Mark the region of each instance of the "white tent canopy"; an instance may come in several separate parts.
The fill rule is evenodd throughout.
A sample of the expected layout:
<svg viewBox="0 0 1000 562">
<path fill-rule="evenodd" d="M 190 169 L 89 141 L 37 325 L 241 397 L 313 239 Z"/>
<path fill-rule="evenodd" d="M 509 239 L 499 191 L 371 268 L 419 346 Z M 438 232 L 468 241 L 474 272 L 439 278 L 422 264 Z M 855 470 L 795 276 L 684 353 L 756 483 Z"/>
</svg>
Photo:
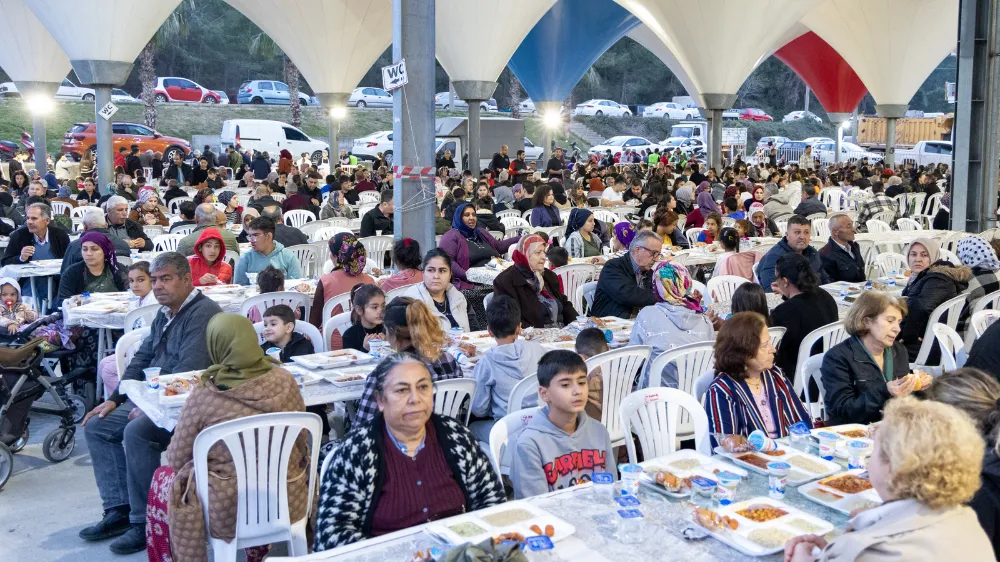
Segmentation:
<svg viewBox="0 0 1000 562">
<path fill-rule="evenodd" d="M 699 100 L 701 93 L 695 87 L 690 77 L 677 59 L 661 40 L 644 24 L 640 24 L 626 35 L 646 48 L 658 58 L 678 79 L 692 98 Z"/>
<path fill-rule="evenodd" d="M 958 25 L 958 0 L 826 0 L 805 16 L 803 22 L 824 40 L 837 50 L 862 80 L 879 105 L 907 105 L 926 78 L 942 59 L 955 49 Z"/>
<path fill-rule="evenodd" d="M 615 0 L 645 24 L 673 55 L 690 80 L 690 88 L 700 96 L 703 107 L 708 107 L 704 99 L 705 95 L 735 94 L 753 69 L 778 46 L 784 32 L 803 17 L 820 0 L 702 0 L 695 2 L 684 0 Z"/>
<path fill-rule="evenodd" d="M 60 83 L 70 70 L 70 60 L 49 32 L 22 0 L 0 0 L 0 36 L 5 38 L 5 45 L 0 51 L 0 67 L 15 81 Z"/>
<path fill-rule="evenodd" d="M 284 0 L 279 3 L 272 0 L 225 0 L 258 25 L 293 61 L 314 91 L 326 93 L 350 93 L 391 42 L 392 38 L 392 0 Z"/>
</svg>

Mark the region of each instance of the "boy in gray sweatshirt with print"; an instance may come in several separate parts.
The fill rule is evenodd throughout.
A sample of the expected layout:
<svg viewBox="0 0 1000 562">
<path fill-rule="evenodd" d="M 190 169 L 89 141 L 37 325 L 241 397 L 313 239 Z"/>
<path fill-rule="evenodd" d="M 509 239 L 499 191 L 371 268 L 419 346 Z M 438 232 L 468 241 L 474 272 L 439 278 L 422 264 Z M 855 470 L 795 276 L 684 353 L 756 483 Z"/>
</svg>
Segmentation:
<svg viewBox="0 0 1000 562">
<path fill-rule="evenodd" d="M 520 499 L 589 482 L 595 473 L 616 473 L 615 458 L 607 428 L 583 412 L 587 403 L 588 389 L 586 363 L 575 353 L 568 350 L 556 350 L 545 353 L 538 365 L 539 397 L 547 405 L 539 410 L 520 433 L 516 443 L 516 453 L 512 460 L 511 475 L 515 498 Z"/>
</svg>

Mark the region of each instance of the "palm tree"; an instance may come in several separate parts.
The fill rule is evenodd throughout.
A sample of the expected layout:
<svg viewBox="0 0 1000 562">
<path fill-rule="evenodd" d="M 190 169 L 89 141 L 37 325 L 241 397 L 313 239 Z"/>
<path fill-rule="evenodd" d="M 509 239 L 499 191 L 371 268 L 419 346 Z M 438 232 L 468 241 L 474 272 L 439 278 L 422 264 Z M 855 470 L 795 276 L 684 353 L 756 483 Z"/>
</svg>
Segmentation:
<svg viewBox="0 0 1000 562">
<path fill-rule="evenodd" d="M 291 116 L 291 124 L 296 127 L 301 127 L 301 108 L 299 96 L 299 85 L 300 73 L 294 63 L 277 45 L 272 39 L 262 31 L 251 38 L 248 50 L 250 55 L 260 55 L 267 58 L 272 58 L 279 55 L 282 57 L 284 78 L 289 90 L 289 100 Z"/>
<path fill-rule="evenodd" d="M 141 51 L 139 57 L 140 64 L 139 73 L 142 89 L 141 95 L 144 105 L 144 121 L 147 126 L 155 129 L 157 117 L 155 94 L 156 75 L 154 64 L 156 52 L 160 47 L 186 38 L 188 34 L 188 28 L 185 10 L 191 10 L 195 8 L 194 0 L 186 0 L 175 9 Z"/>
</svg>

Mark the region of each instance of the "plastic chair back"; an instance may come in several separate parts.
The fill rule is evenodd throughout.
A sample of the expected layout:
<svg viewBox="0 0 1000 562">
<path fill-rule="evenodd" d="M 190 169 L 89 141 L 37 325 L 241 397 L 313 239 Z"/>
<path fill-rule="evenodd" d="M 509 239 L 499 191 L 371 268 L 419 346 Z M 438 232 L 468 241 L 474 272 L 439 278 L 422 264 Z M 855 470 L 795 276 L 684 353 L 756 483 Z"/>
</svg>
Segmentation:
<svg viewBox="0 0 1000 562">
<path fill-rule="evenodd" d="M 489 434 L 489 447 L 491 460 L 499 478 L 505 473 L 509 473 L 509 443 L 512 441 L 516 443 L 516 439 L 520 432 L 539 412 L 539 408 L 528 408 L 509 413 L 495 423 Z"/>
<path fill-rule="evenodd" d="M 777 350 L 788 328 L 782 327 L 769 327 L 768 330 L 772 346 Z"/>
<path fill-rule="evenodd" d="M 696 450 L 700 453 L 711 456 L 712 452 L 709 437 L 709 422 L 705 410 L 693 396 L 681 390 L 669 388 L 660 387 L 640 390 L 625 397 L 620 406 L 620 422 L 623 429 L 630 463 L 638 462 L 635 445 L 632 436 L 633 431 L 638 438 L 645 458 L 655 458 L 675 452 L 679 448 L 680 422 L 683 412 L 693 422 Z"/>
<path fill-rule="evenodd" d="M 695 396 L 699 403 L 704 404 L 704 398 L 715 377 L 715 372 L 713 368 L 699 375 L 695 382 L 693 395 Z"/>
<path fill-rule="evenodd" d="M 587 304 L 586 309 L 587 313 L 592 310 L 598 282 L 596 281 L 585 283 L 579 286 L 577 292 L 577 296 L 574 297 L 574 302 L 580 301 Z M 578 313 L 582 315 L 585 313 L 583 309 L 579 309 Z"/>
<path fill-rule="evenodd" d="M 328 351 L 334 351 L 342 349 L 342 341 L 339 337 L 335 342 L 333 338 L 335 332 L 342 336 L 348 328 L 352 325 L 351 318 L 351 311 L 340 313 L 326 319 L 323 324 L 323 338 Z"/>
<path fill-rule="evenodd" d="M 385 301 L 387 304 L 392 301 L 396 297 L 403 296 L 405 292 L 415 285 L 416 283 L 412 284 L 401 286 L 386 292 L 385 297 Z"/>
<path fill-rule="evenodd" d="M 327 351 L 323 338 L 319 330 L 314 326 L 303 320 L 299 320 L 295 322 L 293 330 L 297 333 L 301 334 L 309 339 L 312 344 L 314 349 L 314 353 L 322 353 Z M 258 336 L 258 342 L 261 344 L 265 343 L 262 333 L 264 326 L 263 322 L 255 322 L 253 326 Z"/>
<path fill-rule="evenodd" d="M 907 260 L 905 256 L 899 253 L 886 252 L 875 255 L 874 261 L 877 271 L 879 277 L 889 277 L 892 271 L 896 271 L 899 275 L 908 268 Z"/>
<path fill-rule="evenodd" d="M 468 425 L 471 412 L 471 400 L 475 393 L 477 384 L 475 379 L 463 377 L 438 381 L 435 383 L 434 408 L 435 413 L 461 420 L 463 424 Z M 469 407 L 466 407 L 464 416 L 460 415 L 467 398 Z"/>
<path fill-rule="evenodd" d="M 964 365 L 966 358 L 966 351 L 964 347 L 964 343 L 959 334 L 953 329 L 942 323 L 935 323 L 932 328 L 935 337 L 938 342 L 941 352 L 941 365 L 942 371 L 951 371 Z"/>
<path fill-rule="evenodd" d="M 381 235 L 362 238 L 358 239 L 365 247 L 367 255 L 365 266 L 365 272 L 370 271 L 374 268 L 381 269 L 385 267 L 385 258 L 391 254 L 392 245 L 394 244 L 394 237 L 386 235 Z"/>
<path fill-rule="evenodd" d="M 821 369 L 823 360 L 826 352 L 809 357 L 804 364 L 801 373 L 796 378 L 796 383 L 802 379 L 802 391 L 796 390 L 796 392 L 801 394 L 805 397 L 803 404 L 813 419 L 823 419 L 825 410 L 825 392 L 821 378 Z M 809 381 L 814 381 L 820 393 L 814 403 L 809 391 L 810 386 Z"/>
<path fill-rule="evenodd" d="M 515 410 L 519 410 L 523 408 L 525 399 L 534 397 L 535 406 L 537 403 L 537 397 L 539 386 L 537 373 L 532 373 L 523 377 L 512 389 L 508 399 L 508 411 Z"/>
<path fill-rule="evenodd" d="M 294 311 L 300 307 L 304 308 L 305 312 L 304 317 L 308 317 L 312 299 L 309 295 L 295 291 L 283 291 L 281 292 L 265 293 L 250 297 L 243 302 L 240 309 L 240 314 L 249 317 L 250 311 L 256 309 L 261 318 L 267 308 L 279 304 L 284 304 L 289 306 Z"/>
<path fill-rule="evenodd" d="M 600 367 L 603 380 L 602 423 L 608 430 L 613 446 L 620 446 L 626 441 L 624 431 L 620 423 L 619 410 L 622 401 L 632 389 L 642 364 L 649 361 L 652 348 L 648 346 L 627 346 L 594 356 L 586 361 L 588 374 Z"/>
<path fill-rule="evenodd" d="M 707 284 L 708 293 L 712 298 L 714 302 L 722 302 L 731 301 L 735 290 L 741 285 L 750 281 L 740 276 L 730 275 L 719 275 L 711 278 Z"/>
<path fill-rule="evenodd" d="M 930 313 L 920 349 L 916 358 L 910 364 L 911 368 L 921 368 L 925 370 L 936 370 L 931 366 L 925 365 L 935 340 L 933 329 L 935 324 L 940 322 L 945 324 L 954 331 L 957 326 L 958 321 L 965 303 L 966 295 L 961 294 L 947 300 L 938 306 Z"/>
<path fill-rule="evenodd" d="M 703 229 L 701 228 L 690 228 L 685 231 L 685 235 L 690 245 L 693 249 L 697 242 L 698 236 L 702 233 Z"/>
<path fill-rule="evenodd" d="M 137 351 L 145 338 L 149 336 L 152 328 L 147 326 L 136 329 L 127 333 L 120 338 L 115 346 L 116 371 L 119 377 L 123 376 L 126 368 Z"/>
<path fill-rule="evenodd" d="M 798 352 L 793 386 L 796 394 L 802 394 L 805 377 L 800 376 L 803 367 L 811 355 L 814 344 L 821 341 L 821 354 L 826 352 L 835 345 L 845 340 L 849 337 L 841 320 L 816 329 L 805 336 L 800 345 Z"/>
<path fill-rule="evenodd" d="M 125 317 L 124 324 L 124 330 L 126 334 L 142 326 L 151 327 L 152 323 L 162 306 L 157 303 L 140 307 L 128 312 Z M 141 324 L 138 320 L 142 320 Z"/>
<path fill-rule="evenodd" d="M 298 209 L 294 210 L 291 210 L 284 214 L 283 219 L 284 224 L 295 228 L 299 228 L 309 222 L 317 220 L 317 216 L 311 211 L 303 209 Z"/>
<path fill-rule="evenodd" d="M 168 205 L 168 209 L 170 213 L 175 215 L 179 214 L 179 206 L 183 203 L 188 201 L 193 202 L 193 197 L 173 197 Z"/>
<path fill-rule="evenodd" d="M 316 277 L 316 270 L 318 266 L 318 253 L 316 247 L 310 244 L 302 244 L 286 248 L 295 255 L 300 265 L 301 273 L 304 278 L 311 278 Z"/>
<path fill-rule="evenodd" d="M 569 264 L 568 265 L 556 268 L 552 270 L 562 281 L 564 294 L 570 298 L 575 310 L 582 315 L 583 307 L 582 294 L 577 290 L 584 284 L 592 279 L 596 273 L 597 269 L 593 264 Z"/>
<path fill-rule="evenodd" d="M 866 222 L 866 226 L 869 233 L 878 233 L 889 232 L 890 230 L 889 224 L 879 219 L 871 219 Z"/>
<path fill-rule="evenodd" d="M 350 291 L 348 291 L 327 299 L 323 309 L 322 317 L 324 320 L 333 316 L 336 312 L 338 305 L 341 312 L 350 312 L 352 308 L 350 304 Z"/>
<path fill-rule="evenodd" d="M 176 251 L 180 241 L 185 235 L 174 233 L 176 234 L 164 234 L 153 239 L 153 250 L 162 252 L 171 251 Z"/>
</svg>

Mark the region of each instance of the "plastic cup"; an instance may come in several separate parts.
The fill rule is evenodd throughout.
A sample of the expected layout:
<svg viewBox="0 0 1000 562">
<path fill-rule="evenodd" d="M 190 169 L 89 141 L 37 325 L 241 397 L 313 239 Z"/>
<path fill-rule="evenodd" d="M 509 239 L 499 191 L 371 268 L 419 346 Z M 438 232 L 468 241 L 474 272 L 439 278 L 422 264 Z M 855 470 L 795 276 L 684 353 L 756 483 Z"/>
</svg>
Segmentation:
<svg viewBox="0 0 1000 562">
<path fill-rule="evenodd" d="M 632 463 L 618 465 L 619 470 L 621 474 L 622 490 L 622 494 L 634 495 L 638 495 L 639 482 L 643 469 L 640 465 Z"/>
<path fill-rule="evenodd" d="M 695 477 L 691 479 L 692 495 L 692 501 L 697 505 L 704 507 L 712 507 L 714 503 L 714 497 L 717 486 L 716 482 L 710 479 L 702 477 Z"/>
<path fill-rule="evenodd" d="M 740 475 L 728 471 L 724 471 L 715 475 L 718 482 L 717 495 L 720 505 L 725 506 L 732 504 L 735 500 L 737 489 L 742 479 Z"/>
<path fill-rule="evenodd" d="M 774 452 L 778 450 L 778 443 L 772 439 L 762 430 L 754 430 L 748 437 L 747 441 L 755 451 L 766 453 Z"/>
<path fill-rule="evenodd" d="M 783 499 L 785 495 L 785 491 L 787 482 L 787 475 L 791 468 L 790 464 L 783 462 L 772 462 L 767 464 L 769 476 L 769 497 L 776 499 Z"/>
<path fill-rule="evenodd" d="M 618 540 L 625 544 L 636 544 L 642 541 L 644 517 L 640 510 L 634 509 L 622 509 L 618 510 L 617 532 Z"/>
<path fill-rule="evenodd" d="M 270 347 L 266 352 L 267 355 L 272 358 L 281 363 L 281 348 L 275 347 Z"/>
<path fill-rule="evenodd" d="M 853 440 L 847 443 L 848 461 L 848 469 L 866 469 L 868 455 L 870 456 L 872 447 L 869 442 L 858 440 Z"/>
<path fill-rule="evenodd" d="M 594 497 L 599 503 L 611 503 L 615 497 L 614 492 L 614 478 L 612 473 L 594 473 L 592 477 Z"/>
<path fill-rule="evenodd" d="M 250 285 L 255 286 L 257 285 L 257 281 L 258 273 L 249 273 L 249 272 L 245 275 L 247 275 L 249 282 Z"/>
<path fill-rule="evenodd" d="M 810 444 L 810 438 L 811 432 L 804 422 L 798 422 L 789 427 L 789 441 L 792 447 L 796 449 L 809 452 Z"/>
<path fill-rule="evenodd" d="M 817 437 L 819 444 L 819 456 L 826 460 L 833 460 L 835 456 L 837 444 L 841 437 L 835 433 L 827 431 L 822 431 L 817 433 Z"/>
<path fill-rule="evenodd" d="M 159 389 L 159 379 L 161 368 L 157 367 L 144 368 L 143 371 L 148 388 L 155 390 Z"/>
</svg>

